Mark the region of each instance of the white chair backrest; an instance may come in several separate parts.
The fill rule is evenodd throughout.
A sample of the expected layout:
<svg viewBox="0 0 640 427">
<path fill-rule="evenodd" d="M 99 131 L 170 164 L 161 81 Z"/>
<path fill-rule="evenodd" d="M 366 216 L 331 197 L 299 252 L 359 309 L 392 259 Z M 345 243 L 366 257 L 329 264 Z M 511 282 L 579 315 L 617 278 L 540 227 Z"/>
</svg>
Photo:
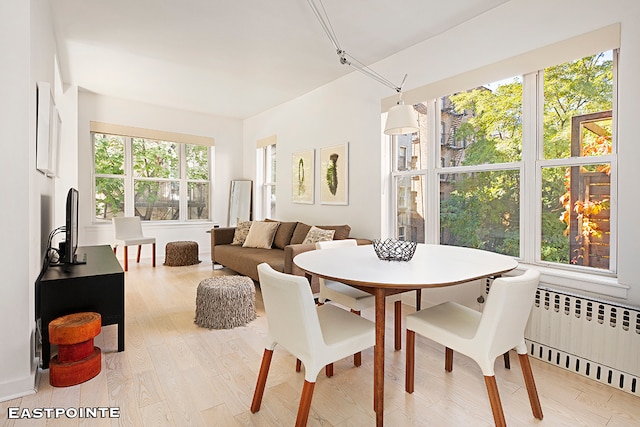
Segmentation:
<svg viewBox="0 0 640 427">
<path fill-rule="evenodd" d="M 286 274 L 276 271 L 265 262 L 257 266 L 260 285 L 268 323 L 268 339 L 267 348 L 273 349 L 276 343 L 281 345 L 293 354 L 298 355 L 300 359 L 309 360 L 313 354 L 317 353 L 319 347 L 324 347 L 324 342 L 313 296 L 309 283 L 304 277 Z"/>
<path fill-rule="evenodd" d="M 535 297 L 535 293 L 539 282 L 540 273 L 533 269 L 529 269 L 519 276 L 496 278 L 491 286 L 480 322 L 474 340 L 485 343 L 491 360 L 508 350 L 524 343 L 524 332 Z"/>
<path fill-rule="evenodd" d="M 353 239 L 343 239 L 339 240 L 336 240 L 316 242 L 316 249 L 327 249 L 331 248 L 344 247 L 357 246 L 357 241 Z"/>
<path fill-rule="evenodd" d="M 130 239 L 134 237 L 141 237 L 143 236 L 140 217 L 136 216 L 131 217 L 118 217 L 111 219 L 114 226 L 115 238 L 119 240 L 123 240 Z"/>
</svg>

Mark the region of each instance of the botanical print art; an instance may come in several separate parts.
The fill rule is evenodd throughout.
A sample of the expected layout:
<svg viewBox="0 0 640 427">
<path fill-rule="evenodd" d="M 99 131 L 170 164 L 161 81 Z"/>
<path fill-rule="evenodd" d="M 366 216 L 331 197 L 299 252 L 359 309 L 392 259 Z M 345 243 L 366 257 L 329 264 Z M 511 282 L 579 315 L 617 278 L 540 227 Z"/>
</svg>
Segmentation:
<svg viewBox="0 0 640 427">
<path fill-rule="evenodd" d="M 348 204 L 348 143 L 338 145 L 321 149 L 321 204 L 329 204 L 344 205 Z"/>
<path fill-rule="evenodd" d="M 299 203 L 314 204 L 314 198 L 315 150 L 308 150 L 301 152 L 293 153 L 292 158 L 292 202 Z"/>
</svg>

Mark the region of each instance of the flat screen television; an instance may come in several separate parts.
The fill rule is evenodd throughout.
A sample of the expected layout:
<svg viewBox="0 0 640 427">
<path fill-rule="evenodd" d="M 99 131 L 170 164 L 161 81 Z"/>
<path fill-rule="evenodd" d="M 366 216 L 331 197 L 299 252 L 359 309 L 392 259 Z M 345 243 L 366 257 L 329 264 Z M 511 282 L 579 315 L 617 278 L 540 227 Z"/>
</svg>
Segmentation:
<svg viewBox="0 0 640 427">
<path fill-rule="evenodd" d="M 78 263 L 76 253 L 78 242 L 78 202 L 79 194 L 77 190 L 73 188 L 70 188 L 67 195 L 66 206 L 65 238 L 65 242 L 61 246 L 60 263 L 65 264 L 74 264 Z"/>
</svg>

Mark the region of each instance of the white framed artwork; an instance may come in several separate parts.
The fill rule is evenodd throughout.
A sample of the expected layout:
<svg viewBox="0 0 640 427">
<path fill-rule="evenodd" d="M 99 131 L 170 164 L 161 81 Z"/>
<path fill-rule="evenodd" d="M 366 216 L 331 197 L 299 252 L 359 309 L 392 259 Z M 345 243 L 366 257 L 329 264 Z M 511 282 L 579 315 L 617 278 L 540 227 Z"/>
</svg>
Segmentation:
<svg viewBox="0 0 640 427">
<path fill-rule="evenodd" d="M 291 166 L 292 170 L 292 201 L 295 203 L 310 204 L 314 204 L 315 170 L 315 149 L 293 153 Z"/>
<path fill-rule="evenodd" d="M 321 204 L 334 205 L 348 205 L 348 189 L 349 185 L 348 180 L 349 174 L 348 147 L 348 143 L 341 144 L 320 149 L 321 179 Z"/>
</svg>

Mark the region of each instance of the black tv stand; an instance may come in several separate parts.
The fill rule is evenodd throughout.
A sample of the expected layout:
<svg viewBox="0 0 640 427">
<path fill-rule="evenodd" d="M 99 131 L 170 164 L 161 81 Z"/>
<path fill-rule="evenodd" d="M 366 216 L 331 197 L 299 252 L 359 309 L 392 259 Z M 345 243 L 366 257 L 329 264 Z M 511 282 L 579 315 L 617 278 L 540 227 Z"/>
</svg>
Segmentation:
<svg viewBox="0 0 640 427">
<path fill-rule="evenodd" d="M 118 324 L 118 351 L 124 351 L 124 272 L 111 247 L 107 245 L 82 247 L 78 247 L 78 254 L 83 253 L 84 263 L 66 264 L 58 264 L 64 268 L 48 268 L 36 285 L 36 307 L 37 327 L 39 334 L 41 346 L 41 367 L 47 370 L 51 354 L 48 333 L 48 323 L 60 316 L 85 311 L 97 312 L 101 314 L 103 326 Z"/>
<path fill-rule="evenodd" d="M 48 267 L 63 267 L 67 266 L 76 265 L 86 264 L 87 262 L 87 253 L 85 252 L 83 253 L 82 254 L 82 259 L 79 259 L 78 254 L 76 253 L 73 258 L 73 262 L 61 262 L 49 263 Z"/>
</svg>

